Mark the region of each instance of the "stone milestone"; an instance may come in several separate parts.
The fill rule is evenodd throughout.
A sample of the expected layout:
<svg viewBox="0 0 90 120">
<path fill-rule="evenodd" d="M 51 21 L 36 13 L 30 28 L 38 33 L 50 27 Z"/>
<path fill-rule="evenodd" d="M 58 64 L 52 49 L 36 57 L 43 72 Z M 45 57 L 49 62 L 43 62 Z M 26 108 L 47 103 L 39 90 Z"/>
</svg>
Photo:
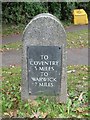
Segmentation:
<svg viewBox="0 0 90 120">
<path fill-rule="evenodd" d="M 66 70 L 66 34 L 63 26 L 59 20 L 54 16 L 48 13 L 44 13 L 36 16 L 32 19 L 26 27 L 24 31 L 23 38 L 23 48 L 22 67 L 22 98 L 23 100 L 32 99 L 33 97 L 41 95 L 46 96 L 56 96 L 59 102 L 61 102 L 65 103 L 67 98 L 67 89 Z"/>
</svg>

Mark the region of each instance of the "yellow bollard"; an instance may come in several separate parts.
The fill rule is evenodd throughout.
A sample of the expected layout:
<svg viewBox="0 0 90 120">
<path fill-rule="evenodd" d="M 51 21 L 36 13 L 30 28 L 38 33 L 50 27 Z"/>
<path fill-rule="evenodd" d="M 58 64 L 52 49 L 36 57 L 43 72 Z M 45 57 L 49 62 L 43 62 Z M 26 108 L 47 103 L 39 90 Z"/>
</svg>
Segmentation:
<svg viewBox="0 0 90 120">
<path fill-rule="evenodd" d="M 74 19 L 74 23 L 75 25 L 80 24 L 88 24 L 88 17 L 86 12 L 82 9 L 75 9 L 73 12 Z"/>
</svg>

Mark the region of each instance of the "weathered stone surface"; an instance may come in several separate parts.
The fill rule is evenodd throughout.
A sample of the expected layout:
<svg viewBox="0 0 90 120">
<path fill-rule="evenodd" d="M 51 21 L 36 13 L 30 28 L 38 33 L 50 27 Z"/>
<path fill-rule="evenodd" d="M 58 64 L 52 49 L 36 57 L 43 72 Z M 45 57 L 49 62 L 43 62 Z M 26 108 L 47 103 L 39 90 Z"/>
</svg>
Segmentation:
<svg viewBox="0 0 90 120">
<path fill-rule="evenodd" d="M 66 57 L 66 34 L 64 29 L 60 21 L 54 16 L 48 13 L 42 13 L 44 14 L 40 14 L 33 18 L 30 22 L 26 27 L 23 35 L 23 49 L 22 66 L 22 99 L 25 100 L 30 99 L 30 96 L 32 96 L 32 94 L 30 95 L 28 91 L 29 87 L 28 82 L 28 75 L 27 68 L 28 70 L 27 59 L 28 55 L 27 54 L 27 46 L 55 46 L 62 47 L 62 63 L 61 67 L 62 65 L 62 70 L 60 71 L 61 75 L 60 80 L 61 78 L 60 85 L 60 89 L 59 96 L 57 96 L 57 97 L 60 102 L 64 102 L 65 104 L 67 97 L 67 90 L 66 73 L 66 60 L 67 62 Z"/>
</svg>

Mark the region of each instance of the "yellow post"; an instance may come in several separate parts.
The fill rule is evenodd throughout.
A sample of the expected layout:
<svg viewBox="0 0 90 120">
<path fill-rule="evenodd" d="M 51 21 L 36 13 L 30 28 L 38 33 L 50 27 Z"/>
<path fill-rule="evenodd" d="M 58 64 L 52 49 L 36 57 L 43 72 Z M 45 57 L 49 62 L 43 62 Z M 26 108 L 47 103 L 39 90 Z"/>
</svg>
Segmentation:
<svg viewBox="0 0 90 120">
<path fill-rule="evenodd" d="M 80 24 L 88 24 L 88 17 L 86 12 L 82 9 L 75 9 L 73 12 L 74 19 L 74 23 L 75 25 Z"/>
</svg>

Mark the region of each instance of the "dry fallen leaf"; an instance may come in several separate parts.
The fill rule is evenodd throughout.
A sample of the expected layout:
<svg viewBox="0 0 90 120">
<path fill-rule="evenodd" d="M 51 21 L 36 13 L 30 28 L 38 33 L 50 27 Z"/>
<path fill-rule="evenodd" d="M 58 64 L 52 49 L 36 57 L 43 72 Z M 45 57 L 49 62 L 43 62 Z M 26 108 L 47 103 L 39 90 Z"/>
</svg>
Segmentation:
<svg viewBox="0 0 90 120">
<path fill-rule="evenodd" d="M 31 112 L 33 113 L 31 117 L 31 118 L 36 117 L 34 118 L 39 118 L 40 114 L 40 112 Z"/>
<path fill-rule="evenodd" d="M 71 41 L 72 44 L 74 44 L 74 41 Z"/>
<path fill-rule="evenodd" d="M 79 107 L 80 108 L 75 109 L 78 111 L 76 112 L 82 113 L 83 111 L 83 109 Z"/>
<path fill-rule="evenodd" d="M 14 65 L 10 65 L 11 68 L 14 68 L 16 66 Z"/>
<path fill-rule="evenodd" d="M 6 48 L 6 50 L 10 50 L 10 48 Z"/>
<path fill-rule="evenodd" d="M 3 52 L 5 50 L 1 49 L 0 48 L 0 52 Z"/>
<path fill-rule="evenodd" d="M 67 73 L 75 73 L 77 71 L 75 70 L 69 70 L 71 71 L 67 71 Z"/>
<path fill-rule="evenodd" d="M 38 106 L 38 105 L 37 101 L 34 100 L 29 102 L 32 106 Z"/>
<path fill-rule="evenodd" d="M 84 77 L 81 79 L 85 80 L 88 78 Z"/>
<path fill-rule="evenodd" d="M 17 117 L 17 110 L 13 110 L 9 112 L 10 117 Z"/>
<path fill-rule="evenodd" d="M 9 113 L 5 112 L 4 114 L 6 118 L 6 116 L 9 117 L 10 117 Z"/>
<path fill-rule="evenodd" d="M 79 97 L 78 99 L 79 101 L 83 100 L 83 96 L 84 92 L 82 92 Z"/>
<path fill-rule="evenodd" d="M 83 43 L 81 46 L 82 47 L 84 47 Z"/>
<path fill-rule="evenodd" d="M 41 112 L 42 119 L 43 118 L 47 118 L 45 117 L 49 114 L 47 113 L 45 113 Z"/>
<path fill-rule="evenodd" d="M 0 80 L 4 80 L 5 78 L 6 77 L 0 76 Z"/>
</svg>

